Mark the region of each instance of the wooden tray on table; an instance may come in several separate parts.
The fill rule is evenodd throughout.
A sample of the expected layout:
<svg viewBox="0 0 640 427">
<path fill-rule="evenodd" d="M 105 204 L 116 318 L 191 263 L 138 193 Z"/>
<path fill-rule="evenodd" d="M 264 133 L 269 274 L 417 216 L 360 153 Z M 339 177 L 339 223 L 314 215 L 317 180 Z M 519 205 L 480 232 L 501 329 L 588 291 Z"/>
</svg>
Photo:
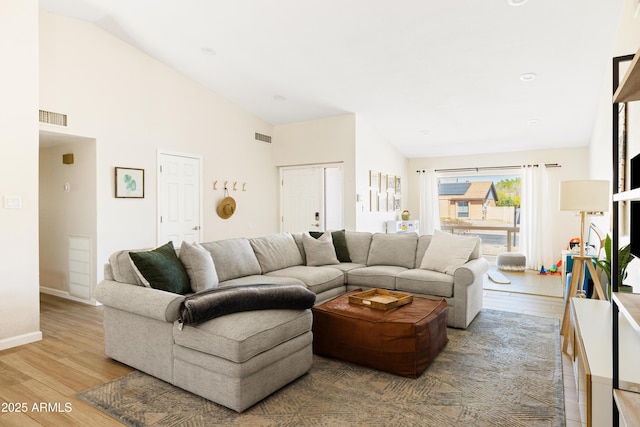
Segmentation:
<svg viewBox="0 0 640 427">
<path fill-rule="evenodd" d="M 349 296 L 349 303 L 369 307 L 380 310 L 387 310 L 401 306 L 412 302 L 413 298 L 413 295 L 405 293 L 381 289 L 372 289 Z"/>
</svg>

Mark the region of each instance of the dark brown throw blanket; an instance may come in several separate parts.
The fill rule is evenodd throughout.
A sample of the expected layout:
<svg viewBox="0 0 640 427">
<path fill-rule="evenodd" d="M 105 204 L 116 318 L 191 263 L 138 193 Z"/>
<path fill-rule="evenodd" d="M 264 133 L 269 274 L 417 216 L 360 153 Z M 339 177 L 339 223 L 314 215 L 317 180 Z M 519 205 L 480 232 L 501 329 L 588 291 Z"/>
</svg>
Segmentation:
<svg viewBox="0 0 640 427">
<path fill-rule="evenodd" d="M 315 302 L 316 294 L 301 285 L 284 285 L 263 284 L 259 285 L 243 285 L 212 289 L 194 294 L 185 298 L 180 307 L 180 322 L 187 325 L 196 325 L 211 319 L 236 312 L 256 310 L 277 309 L 295 309 L 302 310 L 311 308 Z"/>
</svg>

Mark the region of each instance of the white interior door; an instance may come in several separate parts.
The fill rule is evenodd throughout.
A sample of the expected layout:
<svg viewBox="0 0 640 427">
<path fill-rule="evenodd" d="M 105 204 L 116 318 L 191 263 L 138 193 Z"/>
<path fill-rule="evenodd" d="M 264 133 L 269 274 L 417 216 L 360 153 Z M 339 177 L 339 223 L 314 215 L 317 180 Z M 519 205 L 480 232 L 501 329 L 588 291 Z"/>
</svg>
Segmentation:
<svg viewBox="0 0 640 427">
<path fill-rule="evenodd" d="M 282 231 L 291 233 L 309 231 L 324 231 L 323 178 L 323 167 L 306 167 L 304 168 L 282 168 Z"/>
<path fill-rule="evenodd" d="M 201 158 L 194 156 L 159 153 L 158 160 L 159 165 L 158 172 L 158 245 L 163 244 L 171 240 L 177 249 L 184 240 L 190 243 L 201 241 Z"/>
</svg>

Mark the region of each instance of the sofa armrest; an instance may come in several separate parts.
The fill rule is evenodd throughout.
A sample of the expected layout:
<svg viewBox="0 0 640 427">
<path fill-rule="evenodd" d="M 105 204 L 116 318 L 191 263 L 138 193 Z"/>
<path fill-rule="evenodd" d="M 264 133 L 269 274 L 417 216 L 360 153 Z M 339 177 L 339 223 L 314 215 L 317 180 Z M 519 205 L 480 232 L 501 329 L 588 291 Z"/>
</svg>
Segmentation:
<svg viewBox="0 0 640 427">
<path fill-rule="evenodd" d="M 156 289 L 108 280 L 103 280 L 97 286 L 95 290 L 95 298 L 100 302 L 106 306 L 158 320 L 172 323 L 178 319 L 180 303 L 184 300 L 185 296 Z"/>
<path fill-rule="evenodd" d="M 474 283 L 478 278 L 482 279 L 484 274 L 488 269 L 488 263 L 486 259 L 482 258 L 478 258 L 469 261 L 455 270 L 454 275 L 454 282 L 455 286 L 468 286 Z"/>
</svg>

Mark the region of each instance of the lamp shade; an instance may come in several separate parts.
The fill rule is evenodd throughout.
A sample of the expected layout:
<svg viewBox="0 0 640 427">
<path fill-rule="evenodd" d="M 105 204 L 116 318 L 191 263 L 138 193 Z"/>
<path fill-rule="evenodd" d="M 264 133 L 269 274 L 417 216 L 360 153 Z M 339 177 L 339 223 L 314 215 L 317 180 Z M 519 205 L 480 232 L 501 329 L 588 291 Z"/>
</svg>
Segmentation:
<svg viewBox="0 0 640 427">
<path fill-rule="evenodd" d="M 564 181 L 560 182 L 560 211 L 587 212 L 606 212 L 609 208 L 610 183 L 606 180 L 575 180 L 571 181 Z"/>
</svg>

